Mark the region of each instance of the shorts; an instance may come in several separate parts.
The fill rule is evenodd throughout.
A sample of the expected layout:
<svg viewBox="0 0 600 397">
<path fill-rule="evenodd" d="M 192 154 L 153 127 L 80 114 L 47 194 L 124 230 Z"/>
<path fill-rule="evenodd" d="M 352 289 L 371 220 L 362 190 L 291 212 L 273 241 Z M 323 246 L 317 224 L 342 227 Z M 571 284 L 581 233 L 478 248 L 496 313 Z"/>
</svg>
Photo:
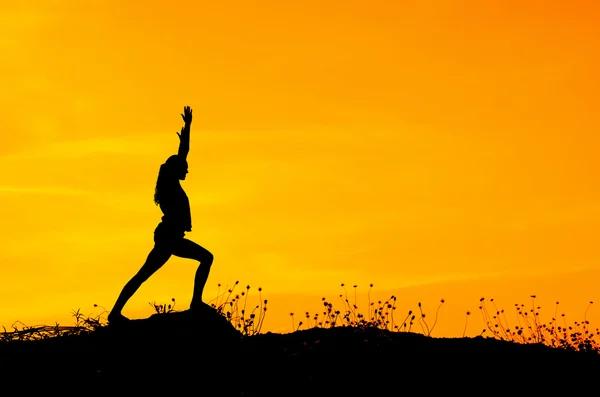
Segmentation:
<svg viewBox="0 0 600 397">
<path fill-rule="evenodd" d="M 180 228 L 174 227 L 163 222 L 160 222 L 157 226 L 154 232 L 154 243 L 166 243 L 171 242 L 175 240 L 183 239 L 185 235 L 185 231 L 181 230 Z"/>
</svg>

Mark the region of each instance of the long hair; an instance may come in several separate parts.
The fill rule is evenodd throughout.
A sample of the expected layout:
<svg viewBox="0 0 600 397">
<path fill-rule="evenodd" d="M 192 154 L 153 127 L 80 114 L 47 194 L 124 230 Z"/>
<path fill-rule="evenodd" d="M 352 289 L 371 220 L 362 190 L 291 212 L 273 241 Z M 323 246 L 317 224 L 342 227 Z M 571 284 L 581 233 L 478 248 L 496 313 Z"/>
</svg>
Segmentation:
<svg viewBox="0 0 600 397">
<path fill-rule="evenodd" d="M 160 167 L 155 188 L 154 199 L 154 203 L 158 206 L 168 192 L 170 185 L 171 185 L 178 180 L 178 170 L 181 166 L 181 161 L 178 155 L 171 155 Z"/>
</svg>

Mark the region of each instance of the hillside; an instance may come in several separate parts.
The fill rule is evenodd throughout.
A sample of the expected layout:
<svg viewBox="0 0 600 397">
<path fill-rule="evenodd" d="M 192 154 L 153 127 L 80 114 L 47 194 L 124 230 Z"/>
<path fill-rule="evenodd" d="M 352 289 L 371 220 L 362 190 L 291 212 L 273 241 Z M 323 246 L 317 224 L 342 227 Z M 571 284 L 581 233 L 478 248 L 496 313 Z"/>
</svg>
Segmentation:
<svg viewBox="0 0 600 397">
<path fill-rule="evenodd" d="M 383 331 L 375 328 L 363 329 L 354 327 L 316 328 L 285 334 L 267 333 L 244 337 L 223 317 L 207 307 L 203 313 L 178 312 L 154 315 L 147 319 L 135 320 L 120 326 L 105 326 L 88 333 L 30 341 L 0 342 L 0 373 L 2 389 L 24 392 L 55 391 L 66 394 L 127 392 L 171 395 L 260 396 L 289 396 L 375 394 L 391 391 L 403 392 L 410 391 L 431 392 L 441 391 L 475 395 L 484 392 L 569 391 L 581 386 L 588 374 L 595 376 L 600 369 L 600 354 L 575 352 L 531 344 L 520 344 L 487 338 L 434 338 L 415 333 Z"/>
</svg>

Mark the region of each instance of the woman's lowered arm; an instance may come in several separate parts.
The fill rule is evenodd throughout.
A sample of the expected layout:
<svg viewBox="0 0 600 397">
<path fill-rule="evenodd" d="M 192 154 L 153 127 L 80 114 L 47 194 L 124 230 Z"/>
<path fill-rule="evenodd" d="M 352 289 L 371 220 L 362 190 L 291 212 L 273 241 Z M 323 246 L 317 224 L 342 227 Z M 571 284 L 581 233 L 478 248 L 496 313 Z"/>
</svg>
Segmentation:
<svg viewBox="0 0 600 397">
<path fill-rule="evenodd" d="M 181 132 L 177 134 L 180 140 L 180 143 L 178 152 L 178 156 L 184 160 L 186 160 L 190 147 L 190 130 L 192 119 L 192 109 L 188 106 L 184 106 L 184 114 L 181 115 L 184 121 L 184 125 L 181 129 Z"/>
</svg>

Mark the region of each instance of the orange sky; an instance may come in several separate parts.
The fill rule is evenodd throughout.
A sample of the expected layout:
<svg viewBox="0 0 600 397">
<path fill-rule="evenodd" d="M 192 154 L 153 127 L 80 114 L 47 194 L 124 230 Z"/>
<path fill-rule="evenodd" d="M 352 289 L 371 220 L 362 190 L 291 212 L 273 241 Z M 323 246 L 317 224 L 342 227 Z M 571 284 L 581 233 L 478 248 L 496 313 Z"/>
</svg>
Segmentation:
<svg viewBox="0 0 600 397">
<path fill-rule="evenodd" d="M 600 58 L 598 51 L 600 6 L 595 1 L 372 1 L 202 2 L 41 0 L 0 4 L 0 72 L 3 143 L 0 147 L 0 265 L 0 325 L 54 323 L 71 324 L 71 309 L 95 313 L 94 303 L 110 309 L 124 283 L 139 269 L 152 245 L 153 231 L 162 213 L 151 201 L 159 165 L 177 149 L 182 107 L 188 104 L 194 109 L 188 179 L 182 183 L 192 203 L 193 231 L 187 235 L 216 255 L 204 300 L 216 297 L 218 283 L 261 286 L 270 306 L 263 330 L 290 331 L 290 312 L 320 311 L 322 296 L 337 298 L 342 281 L 364 293 L 374 283 L 373 295 L 400 297 L 402 313 L 422 301 L 431 317 L 441 297 L 445 299 L 435 336 L 462 335 L 467 310 L 476 311 L 481 296 L 493 297 L 507 308 L 526 302 L 535 293 L 550 317 L 556 300 L 573 320 L 580 320 L 590 299 L 599 301 L 600 258 L 596 242 L 600 218 L 600 188 L 595 179 L 598 173 Z M 147 302 L 175 299 L 180 310 L 188 307 L 196 264 L 174 257 L 131 299 L 123 314 L 144 318 L 153 312 Z M 484 323 L 473 317 L 471 333 L 478 334 Z M 587 318 L 600 318 L 600 312 L 592 307 Z"/>
</svg>

